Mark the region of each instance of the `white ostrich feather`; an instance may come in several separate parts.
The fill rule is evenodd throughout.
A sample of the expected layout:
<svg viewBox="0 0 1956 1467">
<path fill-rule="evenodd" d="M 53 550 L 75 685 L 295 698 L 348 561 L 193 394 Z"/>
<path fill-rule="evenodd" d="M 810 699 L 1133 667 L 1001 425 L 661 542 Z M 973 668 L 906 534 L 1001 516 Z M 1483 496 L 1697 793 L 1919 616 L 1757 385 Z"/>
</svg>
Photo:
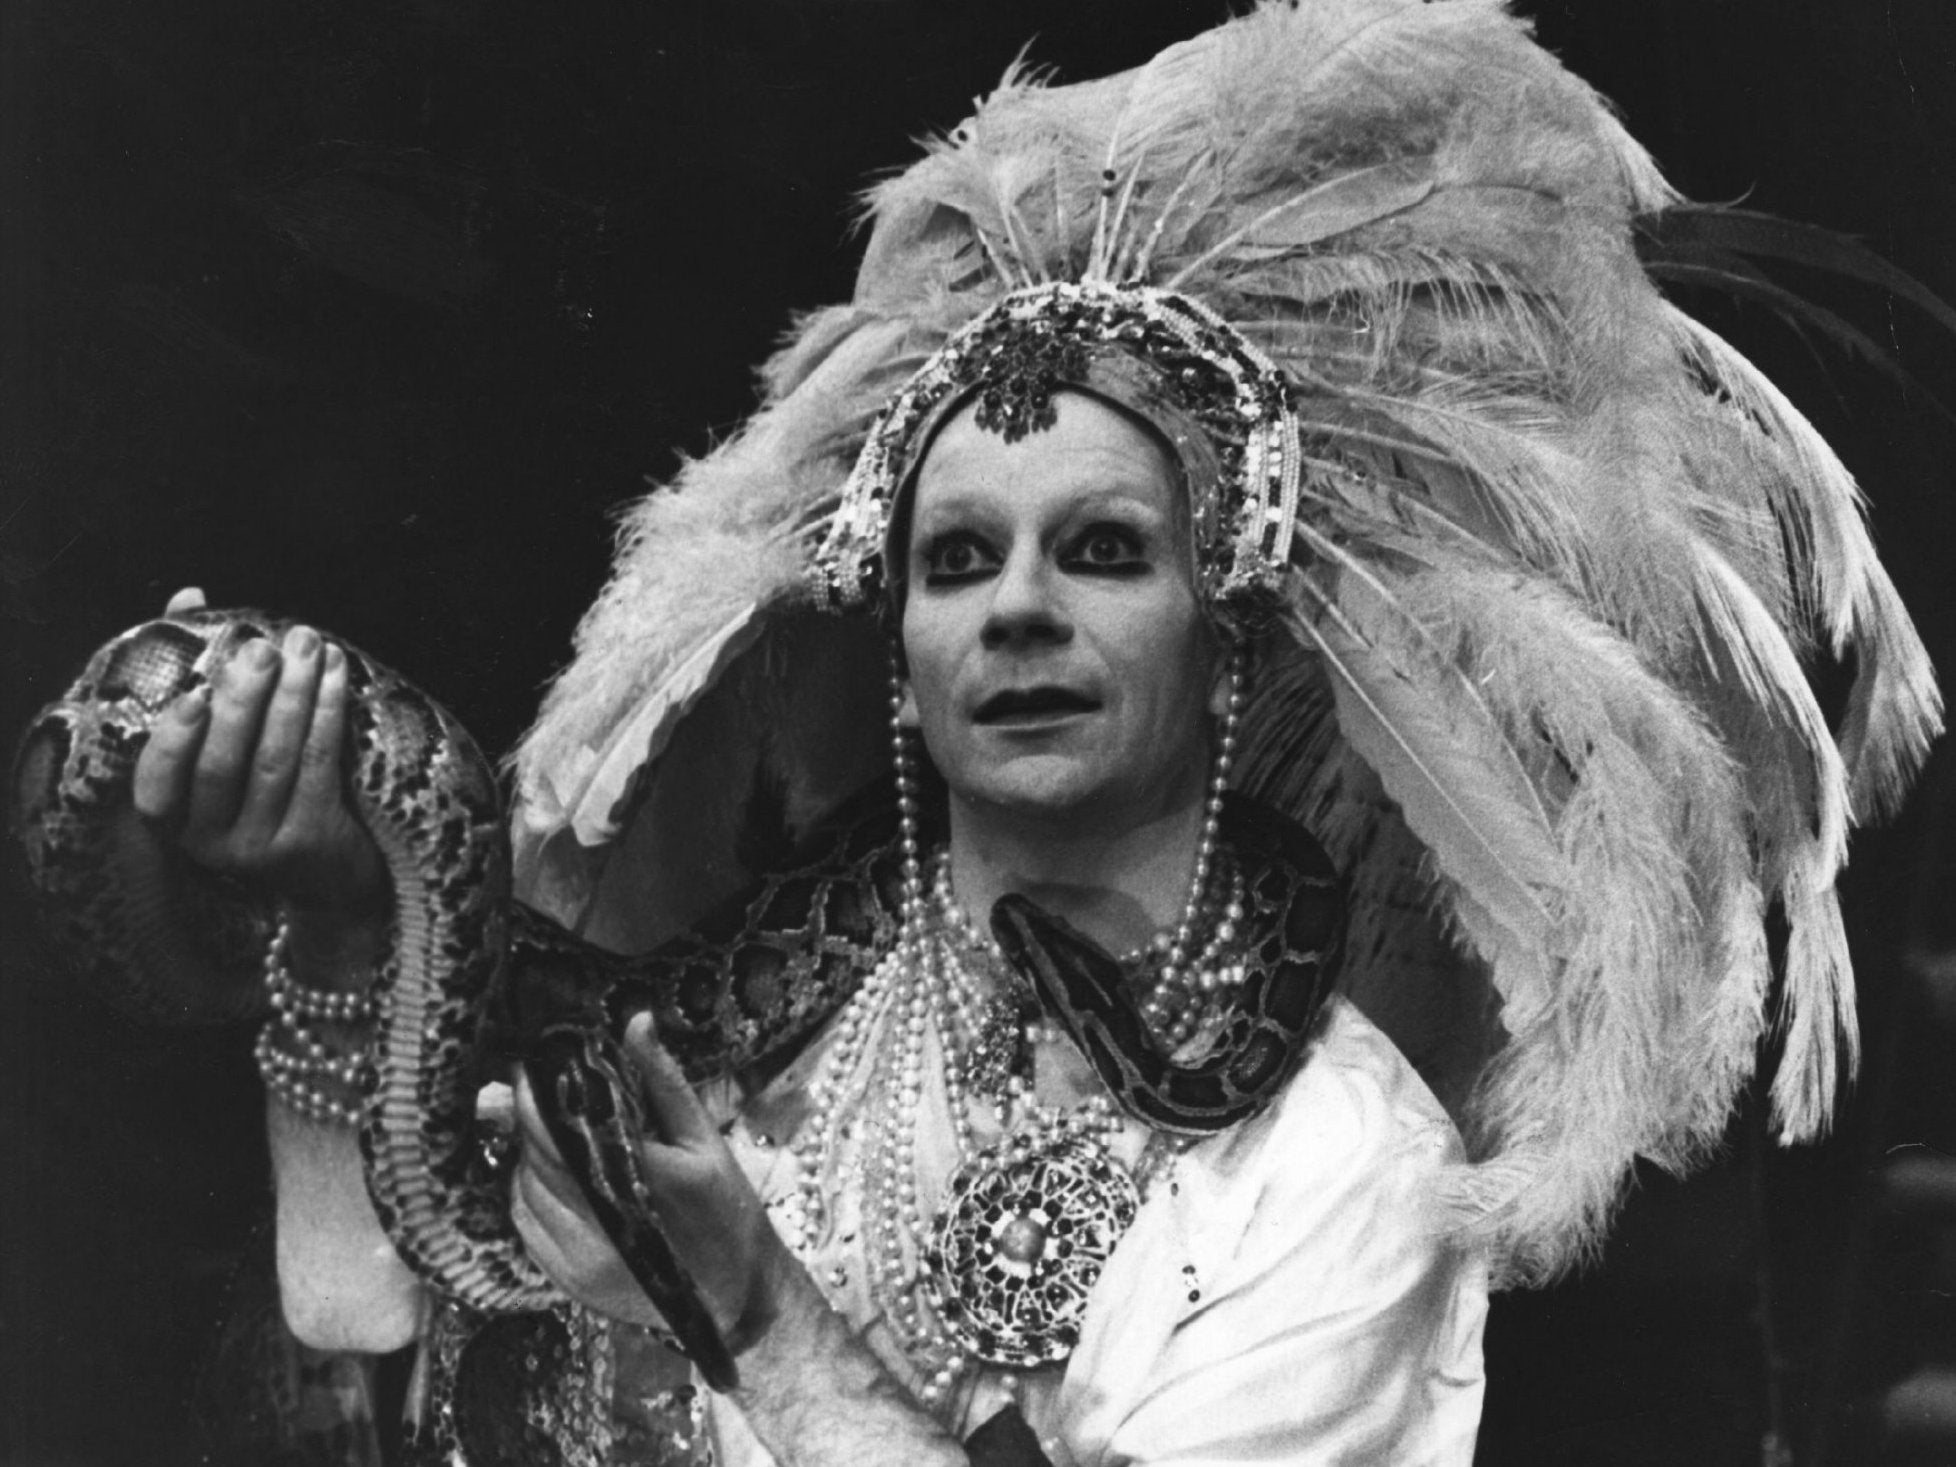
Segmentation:
<svg viewBox="0 0 1956 1467">
<path fill-rule="evenodd" d="M 1742 418 L 1739 435 L 1761 463 L 1762 491 L 1807 566 L 1804 583 L 1820 628 L 1836 656 L 1853 648 L 1859 665 L 1840 739 L 1855 807 L 1873 814 L 1891 814 L 1941 724 L 1942 705 L 1923 646 L 1874 548 L 1862 519 L 1864 503 L 1852 476 L 1821 436 L 1775 385 L 1708 328 L 1667 305 L 1664 316 L 1693 361 Z"/>
<path fill-rule="evenodd" d="M 863 628 L 834 623 L 842 678 L 807 704 L 772 701 L 763 649 L 791 645 L 815 666 L 824 635 L 803 604 L 808 559 L 875 411 L 955 330 L 1016 286 L 1055 278 L 1176 284 L 1232 322 L 1289 375 L 1308 455 L 1287 604 L 1262 638 L 1237 770 L 1245 786 L 1311 825 L 1345 870 L 1352 908 L 1345 981 L 1447 1096 L 1474 1157 L 1445 1186 L 1458 1231 L 1491 1247 L 1507 1280 L 1542 1280 L 1593 1252 L 1639 1156 L 1682 1170 L 1715 1146 L 1769 1027 L 1784 1041 L 1771 1095 L 1782 1135 L 1818 1133 L 1855 1064 L 1853 989 L 1834 885 L 1852 822 L 1893 808 L 1940 725 L 1941 704 L 1921 644 L 1875 552 L 1852 478 L 1796 408 L 1726 343 L 1664 301 L 1636 262 L 1630 220 L 1676 198 L 1594 91 L 1564 71 L 1495 0 L 1302 0 L 1264 5 L 1121 76 L 1061 87 L 1021 64 L 958 130 L 867 195 L 871 231 L 853 301 L 806 317 L 763 378 L 765 402 L 746 428 L 630 512 L 615 572 L 518 758 L 526 880 L 603 912 L 631 905 L 624 870 L 679 913 L 693 897 L 659 885 L 685 843 L 659 820 L 699 820 L 708 850 L 726 847 L 726 813 L 684 801 L 723 758 L 787 781 L 799 811 L 875 761 L 849 742 L 849 679 L 875 680 Z M 1807 685 L 1802 660 L 1820 648 L 1857 666 L 1845 719 L 1830 731 Z M 755 699 L 754 718 L 825 731 L 778 750 L 722 689 Z M 1764 923 L 1774 902 L 1790 928 L 1775 1013 Z M 732 733 L 687 737 L 702 718 Z"/>
<path fill-rule="evenodd" d="M 1565 874 L 1546 815 L 1522 767 L 1471 683 L 1436 655 L 1417 629 L 1396 625 L 1387 598 L 1348 587 L 1339 597 L 1308 591 L 1300 599 L 1317 604 L 1294 618 L 1295 635 L 1317 649 L 1333 682 L 1341 735 L 1377 773 L 1414 834 L 1432 851 L 1442 874 L 1470 890 L 1503 933 L 1505 946 L 1551 949 Z"/>
</svg>

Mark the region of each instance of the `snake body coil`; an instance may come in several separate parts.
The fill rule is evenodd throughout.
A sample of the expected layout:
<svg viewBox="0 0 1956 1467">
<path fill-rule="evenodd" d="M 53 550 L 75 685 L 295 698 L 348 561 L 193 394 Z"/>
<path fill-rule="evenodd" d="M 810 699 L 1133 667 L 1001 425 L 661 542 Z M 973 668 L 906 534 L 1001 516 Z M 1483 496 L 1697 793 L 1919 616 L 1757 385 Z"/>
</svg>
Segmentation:
<svg viewBox="0 0 1956 1467">
<path fill-rule="evenodd" d="M 374 1209 L 405 1262 L 438 1287 L 481 1313 L 547 1308 L 562 1298 L 522 1247 L 475 1122 L 475 1093 L 498 1057 L 523 1061 L 545 1122 L 626 1263 L 712 1386 L 735 1382 L 733 1358 L 669 1244 L 636 1168 L 642 1101 L 621 1038 L 635 1014 L 651 1011 L 657 1036 L 693 1081 L 743 1071 L 799 1044 L 839 1008 L 896 938 L 903 880 L 894 810 L 883 805 L 829 830 L 799 857 L 687 934 L 640 958 L 607 954 L 512 900 L 503 809 L 491 766 L 447 710 L 380 664 L 346 647 L 350 698 L 344 787 L 386 861 L 394 892 L 393 946 L 372 992 L 378 1017 L 367 1066 L 361 1142 Z M 31 723 L 15 768 L 16 826 L 56 944 L 110 996 L 150 1017 L 188 1023 L 244 1016 L 258 999 L 257 962 L 271 924 L 247 893 L 167 853 L 130 807 L 132 773 L 153 721 L 179 695 L 208 683 L 245 642 L 280 636 L 283 624 L 253 613 L 195 611 L 139 625 L 103 646 L 70 689 Z M 1176 1066 L 1154 1049 L 1113 960 L 1029 903 L 1007 898 L 993 917 L 1002 942 L 1125 1108 L 1152 1125 L 1188 1133 L 1214 1132 L 1261 1108 L 1289 1075 L 1327 991 L 1341 922 L 1335 883 L 1313 842 L 1278 817 L 1233 801 L 1224 828 L 1252 880 L 1253 975 L 1221 1047 L 1201 1065 Z M 492 1009 L 509 1043 L 501 1056 L 484 1052 Z"/>
<path fill-rule="evenodd" d="M 694 1079 L 727 1071 L 801 1038 L 840 1003 L 888 927 L 870 853 L 888 841 L 857 838 L 837 860 L 772 879 L 757 898 L 648 958 L 629 960 L 602 952 L 509 900 L 509 856 L 501 803 L 490 764 L 447 710 L 374 660 L 346 647 L 349 692 L 346 791 L 385 859 L 394 890 L 393 944 L 372 991 L 378 1017 L 367 1070 L 361 1140 L 370 1195 L 387 1234 L 410 1267 L 472 1309 L 492 1314 L 547 1307 L 562 1297 L 524 1251 L 510 1221 L 506 1191 L 486 1159 L 473 1115 L 491 995 L 508 982 L 527 1028 L 514 1047 L 529 1065 L 544 1114 L 637 1277 L 706 1374 L 719 1385 L 732 1381 L 732 1363 L 695 1291 L 650 1220 L 630 1149 L 637 1091 L 618 1043 L 628 1017 L 617 1000 L 655 1012 L 659 1033 Z M 15 825 L 56 946 L 109 997 L 147 1018 L 180 1023 L 243 1017 L 261 1000 L 255 974 L 271 920 L 237 884 L 204 875 L 143 832 L 129 800 L 133 771 L 154 719 L 178 696 L 206 684 L 247 641 L 281 636 L 283 623 L 251 613 L 195 611 L 140 625 L 103 646 L 64 696 L 31 723 L 15 766 Z"/>
</svg>

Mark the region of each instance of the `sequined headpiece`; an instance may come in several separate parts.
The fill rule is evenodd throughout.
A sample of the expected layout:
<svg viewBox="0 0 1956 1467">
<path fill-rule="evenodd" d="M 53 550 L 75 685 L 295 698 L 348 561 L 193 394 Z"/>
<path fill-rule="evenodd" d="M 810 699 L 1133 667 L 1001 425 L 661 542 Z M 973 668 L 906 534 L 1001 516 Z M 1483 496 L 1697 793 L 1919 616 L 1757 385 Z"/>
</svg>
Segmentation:
<svg viewBox="0 0 1956 1467">
<path fill-rule="evenodd" d="M 888 584 L 892 515 L 937 431 L 954 412 L 974 403 L 978 425 L 1014 441 L 1053 425 L 1053 394 L 1068 387 L 1088 391 L 1139 415 L 1164 435 L 1180 460 L 1189 493 L 1198 588 L 1209 605 L 1276 587 L 1289 562 L 1301 473 L 1299 430 L 1288 381 L 1274 364 L 1213 311 L 1187 296 L 1155 287 L 1080 281 L 1048 283 L 1013 291 L 957 332 L 892 399 L 873 425 L 812 568 L 819 596 L 832 606 L 858 606 Z"/>
</svg>

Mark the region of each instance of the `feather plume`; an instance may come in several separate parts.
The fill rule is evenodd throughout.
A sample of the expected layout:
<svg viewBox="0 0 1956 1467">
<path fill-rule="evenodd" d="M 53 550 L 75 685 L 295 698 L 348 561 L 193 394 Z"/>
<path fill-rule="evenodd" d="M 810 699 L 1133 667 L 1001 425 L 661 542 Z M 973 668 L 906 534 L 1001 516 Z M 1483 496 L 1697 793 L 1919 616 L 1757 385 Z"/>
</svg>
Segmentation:
<svg viewBox="0 0 1956 1467">
<path fill-rule="evenodd" d="M 1726 343 L 1662 299 L 1637 259 L 1632 220 L 1660 220 L 1677 198 L 1600 98 L 1543 52 L 1496 0 L 1269 2 L 1120 76 L 1061 87 L 1018 63 L 970 119 L 867 195 L 871 231 L 852 302 L 807 316 L 763 376 L 764 402 L 748 426 L 629 513 L 617 564 L 517 761 L 528 882 L 598 912 L 596 931 L 634 941 L 628 922 L 603 923 L 649 888 L 669 915 L 694 898 L 664 887 L 693 826 L 717 853 L 753 780 L 779 781 L 791 814 L 874 763 L 835 689 L 877 685 L 867 630 L 799 612 L 808 560 L 876 410 L 957 329 L 1018 285 L 1055 278 L 1175 283 L 1235 325 L 1290 377 L 1307 455 L 1284 607 L 1262 636 L 1237 769 L 1243 784 L 1313 827 L 1345 870 L 1353 907 L 1346 984 L 1448 1098 L 1473 1156 L 1444 1187 L 1459 1234 L 1493 1248 L 1504 1279 L 1542 1281 L 1594 1251 L 1638 1156 L 1683 1170 L 1715 1145 L 1768 1026 L 1767 904 L 1789 921 L 1773 1104 L 1783 1136 L 1816 1134 L 1854 1068 L 1853 990 L 1834 885 L 1851 821 L 1894 808 L 1940 724 L 1941 703 L 1920 641 L 1876 555 L 1853 479 L 1794 406 Z M 1801 666 L 1819 648 L 1854 660 L 1856 677 L 1838 734 L 1825 727 Z M 827 690 L 785 705 L 769 692 L 771 659 L 792 633 L 798 676 Z M 725 767 L 727 792 L 711 810 L 689 802 Z M 823 730 L 775 749 L 762 729 Z"/>
<path fill-rule="evenodd" d="M 1513 1039 L 1488 1071 L 1474 1114 L 1499 1153 L 1524 1142 L 1553 1159 L 1555 1186 L 1514 1203 L 1518 1220 L 1545 1208 L 1569 1207 L 1572 1225 L 1559 1230 L 1523 1228 L 1536 1242 L 1518 1256 L 1523 1273 L 1551 1273 L 1594 1243 L 1615 1199 L 1591 1159 L 1641 1154 L 1681 1167 L 1715 1139 L 1690 1125 L 1701 1108 L 1677 1103 L 1703 1083 L 1705 1054 L 1694 1039 L 1720 985 L 1732 981 L 1722 935 L 1728 905 L 1754 912 L 1737 779 L 1724 748 L 1696 714 L 1626 642 L 1551 588 L 1469 568 L 1418 577 L 1402 590 L 1428 623 L 1454 628 L 1457 654 L 1512 738 L 1545 741 L 1564 777 L 1555 808 L 1556 842 L 1580 901 L 1570 903 L 1549 972 L 1555 999 L 1539 1016 L 1506 1015 Z M 1749 1049 L 1753 1035 L 1718 1035 L 1717 1049 Z M 1502 954 L 1493 955 L 1494 982 L 1505 995 Z M 1708 1109 L 1722 1119 L 1729 1092 Z M 1728 1081 L 1737 1068 L 1727 1061 L 1716 1068 Z"/>
<path fill-rule="evenodd" d="M 1860 1054 L 1849 947 L 1825 862 L 1817 862 L 1788 882 L 1782 896 L 1789 928 L 1784 983 L 1786 992 L 1783 1049 L 1771 1092 L 1774 1117 L 1783 1136 L 1803 1141 L 1826 1133 L 1843 1075 L 1853 1075 Z"/>
<path fill-rule="evenodd" d="M 1303 599 L 1317 602 L 1315 614 L 1299 611 L 1295 633 L 1317 649 L 1332 677 L 1342 734 L 1379 775 L 1413 832 L 1433 851 L 1442 872 L 1473 891 L 1503 934 L 1503 948 L 1551 948 L 1564 874 L 1547 819 L 1510 745 L 1500 736 L 1472 686 L 1457 670 L 1441 666 L 1419 632 L 1389 612 L 1385 599 L 1347 588 L 1338 598 L 1305 591 Z"/>
<path fill-rule="evenodd" d="M 1879 815 L 1891 813 L 1940 726 L 1942 709 L 1925 650 L 1863 526 L 1861 494 L 1844 464 L 1780 390 L 1712 331 L 1667 305 L 1666 318 L 1688 358 L 1741 419 L 1737 429 L 1760 463 L 1766 496 L 1789 537 L 1811 564 L 1804 589 L 1819 627 L 1837 657 L 1853 649 L 1858 667 L 1840 739 L 1855 808 Z"/>
<path fill-rule="evenodd" d="M 1773 762 L 1799 787 L 1800 798 L 1790 806 L 1802 813 L 1801 825 L 1812 833 L 1813 863 L 1831 873 L 1846 861 L 1848 805 L 1846 766 L 1785 634 L 1755 592 L 1713 546 L 1700 543 L 1696 548 L 1703 594 L 1698 604 L 1707 660 L 1722 677 L 1735 677 L 1746 696 L 1742 705 L 1757 711 L 1764 724 L 1785 726 L 1794 752 L 1780 752 Z"/>
</svg>

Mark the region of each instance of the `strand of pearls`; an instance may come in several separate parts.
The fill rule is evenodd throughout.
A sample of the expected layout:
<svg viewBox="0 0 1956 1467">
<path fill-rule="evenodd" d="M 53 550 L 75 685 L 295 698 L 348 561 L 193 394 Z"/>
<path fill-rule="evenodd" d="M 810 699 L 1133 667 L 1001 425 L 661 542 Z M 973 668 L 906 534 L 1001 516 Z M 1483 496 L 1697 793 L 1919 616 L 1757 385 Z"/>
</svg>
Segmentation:
<svg viewBox="0 0 1956 1467">
<path fill-rule="evenodd" d="M 1016 1024 L 1021 1008 L 1008 994 L 1021 984 L 988 936 L 957 909 L 946 856 L 926 882 L 914 764 L 901 715 L 904 685 L 893 659 L 889 685 L 889 724 L 898 800 L 902 903 L 896 942 L 838 1016 L 833 1044 L 810 1088 L 811 1113 L 793 1145 L 799 1169 L 799 1244 L 805 1255 L 821 1247 L 834 1223 L 827 1204 L 853 1116 L 861 1166 L 861 1218 L 870 1292 L 903 1349 L 925 1378 L 919 1392 L 927 1405 L 945 1398 L 971 1361 L 922 1297 L 920 1246 L 927 1224 L 917 1178 L 917 1128 L 934 1040 L 954 1142 L 954 1167 L 973 1156 L 971 1054 L 1004 1013 Z M 1187 1001 L 1241 981 L 1241 966 L 1220 962 L 1244 913 L 1242 874 L 1230 869 L 1217 920 L 1204 920 L 1216 908 L 1220 814 L 1243 705 L 1241 652 L 1231 652 L 1231 693 L 1207 794 L 1201 838 L 1182 919 L 1149 946 L 1162 960 L 1143 1008 L 1173 1042 L 1196 1032 L 1204 1005 Z M 1020 1117 L 1003 1155 L 1019 1161 L 1080 1137 L 1105 1145 L 1124 1125 L 1111 1100 L 1102 1095 L 1075 1112 L 1032 1106 L 1025 1076 L 1007 1071 L 993 1100 L 1001 1126 Z M 1206 930 L 1208 942 L 1196 949 L 1195 933 Z M 993 993 L 995 979 L 1008 996 Z"/>
<path fill-rule="evenodd" d="M 907 1069 L 921 1083 L 922 1041 L 927 1015 L 911 1011 L 928 1000 L 923 979 L 930 943 L 925 929 L 918 805 L 901 711 L 903 698 L 901 674 L 893 655 L 888 688 L 888 728 L 893 750 L 898 806 L 902 896 L 897 941 L 839 1015 L 834 1045 L 809 1090 L 813 1109 L 794 1146 L 801 1168 L 801 1242 L 805 1252 L 819 1245 L 829 1226 L 825 1197 L 825 1179 L 840 1146 L 844 1121 L 843 1099 L 859 1091 L 858 1077 L 870 1057 L 872 1039 L 888 1031 L 894 1014 L 901 1008 L 899 1083 Z"/>
<path fill-rule="evenodd" d="M 1220 849 L 1221 812 L 1238 742 L 1244 701 L 1244 654 L 1240 646 L 1231 649 L 1228 671 L 1231 686 L 1206 794 L 1203 823 L 1187 895 L 1178 921 L 1118 960 L 1125 970 L 1154 969 L 1140 1000 L 1141 1014 L 1167 1049 L 1173 1050 L 1196 1036 L 1228 1006 L 1228 991 L 1245 983 L 1248 969 L 1242 961 L 1226 961 L 1246 911 L 1243 874 L 1232 866 L 1227 872 L 1227 896 L 1216 888 L 1225 858 Z M 966 945 L 1004 970 L 1010 971 L 992 935 L 957 903 L 951 885 L 947 852 L 937 867 L 934 894 L 943 925 L 964 935 Z M 1203 945 L 1190 954 L 1198 932 L 1206 935 Z"/>
<path fill-rule="evenodd" d="M 1209 941 L 1192 966 L 1188 958 L 1199 924 L 1202 900 L 1217 855 L 1222 809 L 1238 743 L 1241 718 L 1246 701 L 1244 651 L 1240 644 L 1232 646 L 1229 656 L 1229 692 L 1208 787 L 1203 820 L 1188 902 L 1173 933 L 1158 934 L 1152 945 L 1165 953 L 1150 992 L 1141 1005 L 1143 1017 L 1174 1049 L 1194 1036 L 1206 1017 L 1202 995 L 1244 982 L 1245 971 L 1241 964 L 1219 965 L 1218 956 L 1236 935 L 1236 925 L 1244 916 L 1244 890 L 1240 872 L 1233 873 L 1230 899 L 1224 905 L 1222 919 L 1212 925 Z"/>
<path fill-rule="evenodd" d="M 973 1151 L 967 1088 L 959 1061 L 983 1002 L 926 901 L 914 771 L 900 715 L 903 686 L 894 667 L 890 683 L 890 725 L 898 793 L 903 901 L 897 942 L 841 1014 L 834 1045 L 811 1087 L 813 1113 L 794 1146 L 800 1166 L 801 1244 L 805 1253 L 819 1246 L 830 1226 L 826 1200 L 830 1172 L 843 1140 L 849 1098 L 862 1095 L 863 1226 L 871 1292 L 905 1351 L 926 1373 L 925 1398 L 933 1401 L 964 1366 L 963 1356 L 919 1297 L 918 1242 L 926 1225 L 917 1184 L 915 1119 L 922 1107 L 928 1039 L 935 1038 L 942 1060 L 942 1077 L 959 1159 Z"/>
<path fill-rule="evenodd" d="M 1245 915 L 1246 885 L 1241 872 L 1220 851 L 1209 858 L 1211 872 L 1193 906 L 1194 920 L 1185 924 L 1206 937 L 1192 960 L 1175 944 L 1173 929 L 1164 929 L 1150 941 L 1117 960 L 1129 974 L 1149 973 L 1140 997 L 1140 1012 L 1166 1048 L 1171 1050 L 1188 1041 L 1227 1009 L 1231 992 L 1247 980 L 1248 966 L 1233 952 L 1239 924 Z M 948 852 L 940 852 L 933 883 L 933 897 L 943 929 L 960 937 L 962 947 L 1016 984 L 1020 982 L 994 939 L 957 903 L 950 876 Z M 994 1013 L 982 1015 L 964 1011 L 969 1026 L 981 1034 L 1000 1023 L 1008 1005 L 998 1004 Z"/>
<path fill-rule="evenodd" d="M 287 964 L 290 924 L 280 919 L 263 960 L 263 980 L 273 1014 L 260 1031 L 253 1055 L 268 1091 L 285 1106 L 312 1121 L 349 1127 L 358 1125 L 361 1113 L 357 1097 L 365 1064 L 363 1055 L 333 1049 L 313 1026 L 312 1021 L 353 1024 L 370 1020 L 376 1011 L 370 997 L 362 992 L 318 990 L 299 983 Z M 329 1084 L 353 1091 L 356 1098 L 350 1101 L 327 1090 Z"/>
<path fill-rule="evenodd" d="M 1162 1042 L 1164 1048 L 1172 1052 L 1206 1029 L 1230 1007 L 1233 991 L 1247 981 L 1248 967 L 1234 952 L 1234 940 L 1245 911 L 1246 886 L 1240 870 L 1230 869 L 1227 895 L 1218 901 L 1214 920 L 1206 922 L 1206 941 L 1194 959 L 1177 962 L 1174 952 L 1153 975 L 1139 1005 L 1143 1017 Z"/>
</svg>

